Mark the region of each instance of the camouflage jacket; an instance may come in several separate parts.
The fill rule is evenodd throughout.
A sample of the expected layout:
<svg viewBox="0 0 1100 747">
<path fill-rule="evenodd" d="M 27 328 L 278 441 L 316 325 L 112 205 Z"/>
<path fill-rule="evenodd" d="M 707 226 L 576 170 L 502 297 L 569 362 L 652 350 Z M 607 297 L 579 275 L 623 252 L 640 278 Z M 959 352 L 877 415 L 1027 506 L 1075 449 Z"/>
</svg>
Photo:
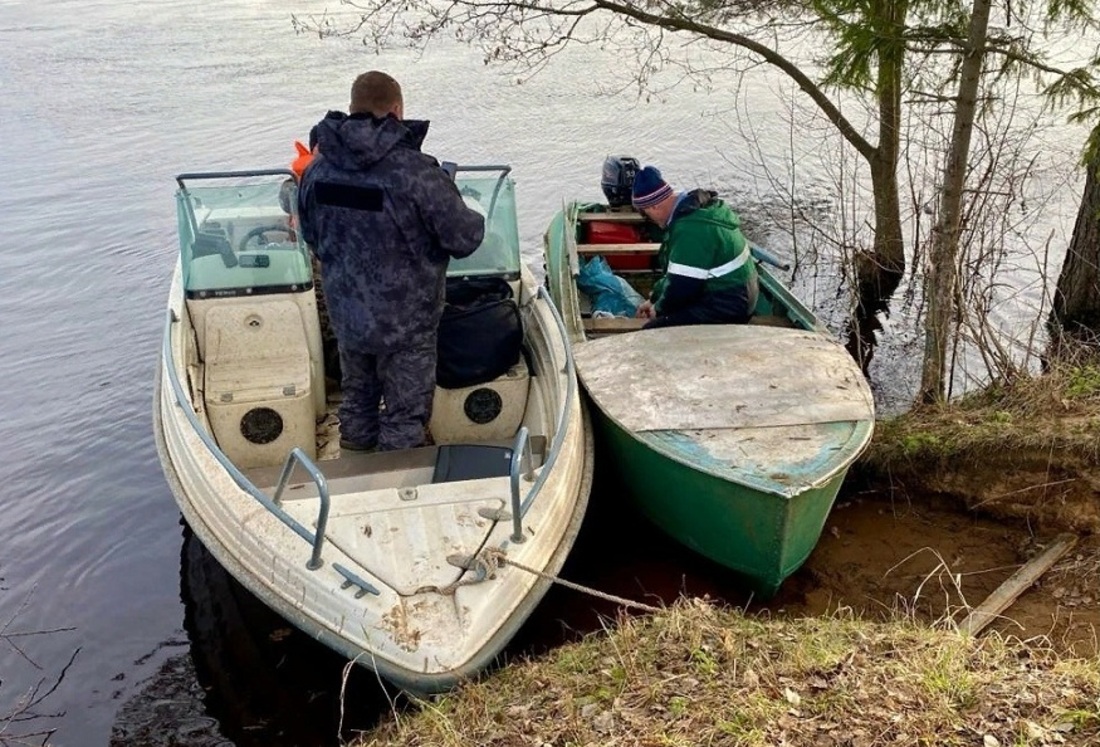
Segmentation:
<svg viewBox="0 0 1100 747">
<path fill-rule="evenodd" d="M 381 353 L 433 339 L 444 305 L 445 270 L 450 257 L 467 257 L 480 245 L 484 234 L 484 216 L 466 206 L 455 184 L 434 159 L 420 150 L 429 122 L 330 113 L 315 127 L 319 152 L 303 175 L 298 195 L 300 233 L 322 262 L 323 288 L 340 347 L 368 353 Z"/>
</svg>

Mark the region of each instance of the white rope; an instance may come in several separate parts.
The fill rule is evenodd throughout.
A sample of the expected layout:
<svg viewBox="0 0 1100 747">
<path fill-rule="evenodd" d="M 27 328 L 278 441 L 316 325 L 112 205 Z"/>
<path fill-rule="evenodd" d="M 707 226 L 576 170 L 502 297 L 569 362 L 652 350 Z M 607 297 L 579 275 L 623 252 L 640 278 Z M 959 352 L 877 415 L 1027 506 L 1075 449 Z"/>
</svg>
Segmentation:
<svg viewBox="0 0 1100 747">
<path fill-rule="evenodd" d="M 648 605 L 607 593 L 551 575 L 525 565 L 509 558 L 503 550 L 496 548 L 485 548 L 477 557 L 479 564 L 484 563 L 485 567 L 491 569 L 490 574 L 503 564 L 507 564 L 540 577 L 562 585 L 567 588 L 627 607 L 651 613 L 662 612 L 660 608 Z"/>
</svg>

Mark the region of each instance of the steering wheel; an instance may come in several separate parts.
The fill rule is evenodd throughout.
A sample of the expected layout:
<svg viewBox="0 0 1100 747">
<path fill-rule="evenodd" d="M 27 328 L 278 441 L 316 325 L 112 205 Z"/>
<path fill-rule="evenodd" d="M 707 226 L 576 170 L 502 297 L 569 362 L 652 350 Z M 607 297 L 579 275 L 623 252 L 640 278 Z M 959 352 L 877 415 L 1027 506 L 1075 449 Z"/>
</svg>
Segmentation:
<svg viewBox="0 0 1100 747">
<path fill-rule="evenodd" d="M 287 244 L 292 241 L 292 234 L 290 228 L 286 225 L 275 224 L 256 226 L 248 231 L 242 238 L 238 244 L 237 251 L 242 252 L 246 251 L 250 242 L 257 239 L 257 249 L 272 242 L 267 239 L 265 235 L 270 232 L 277 232 L 285 236 Z"/>
</svg>

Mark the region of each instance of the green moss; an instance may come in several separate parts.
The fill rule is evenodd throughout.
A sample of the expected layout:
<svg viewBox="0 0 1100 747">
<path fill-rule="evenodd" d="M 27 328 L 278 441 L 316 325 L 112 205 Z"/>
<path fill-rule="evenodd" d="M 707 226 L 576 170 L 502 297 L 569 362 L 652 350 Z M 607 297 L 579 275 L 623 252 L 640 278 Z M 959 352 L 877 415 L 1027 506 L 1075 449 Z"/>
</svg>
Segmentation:
<svg viewBox="0 0 1100 747">
<path fill-rule="evenodd" d="M 680 696 L 675 696 L 669 699 L 668 708 L 669 712 L 674 716 L 680 716 L 686 712 L 690 701 L 686 697 Z"/>
<path fill-rule="evenodd" d="M 900 443 L 902 451 L 905 456 L 914 456 L 926 453 L 938 453 L 944 451 L 945 439 L 935 433 L 917 431 L 919 432 L 907 433 L 902 435 Z"/>
<path fill-rule="evenodd" d="M 714 657 L 707 651 L 701 648 L 697 648 L 692 651 L 690 658 L 693 670 L 696 674 L 704 676 L 712 676 L 717 670 L 717 663 Z"/>
<path fill-rule="evenodd" d="M 1069 371 L 1068 380 L 1065 386 L 1064 392 L 1067 399 L 1079 399 L 1092 397 L 1100 393 L 1100 366 L 1090 364 L 1073 368 Z"/>
</svg>

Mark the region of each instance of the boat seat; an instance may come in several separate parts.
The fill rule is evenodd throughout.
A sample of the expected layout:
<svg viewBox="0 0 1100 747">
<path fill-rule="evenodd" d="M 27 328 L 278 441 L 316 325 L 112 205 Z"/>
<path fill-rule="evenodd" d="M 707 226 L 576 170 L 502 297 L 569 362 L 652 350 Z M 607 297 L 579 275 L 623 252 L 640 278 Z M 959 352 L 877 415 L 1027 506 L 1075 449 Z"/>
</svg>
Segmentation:
<svg viewBox="0 0 1100 747">
<path fill-rule="evenodd" d="M 577 251 L 580 256 L 611 255 L 624 254 L 657 254 L 661 243 L 643 242 L 637 243 L 615 244 L 597 244 L 577 243 Z"/>
</svg>

